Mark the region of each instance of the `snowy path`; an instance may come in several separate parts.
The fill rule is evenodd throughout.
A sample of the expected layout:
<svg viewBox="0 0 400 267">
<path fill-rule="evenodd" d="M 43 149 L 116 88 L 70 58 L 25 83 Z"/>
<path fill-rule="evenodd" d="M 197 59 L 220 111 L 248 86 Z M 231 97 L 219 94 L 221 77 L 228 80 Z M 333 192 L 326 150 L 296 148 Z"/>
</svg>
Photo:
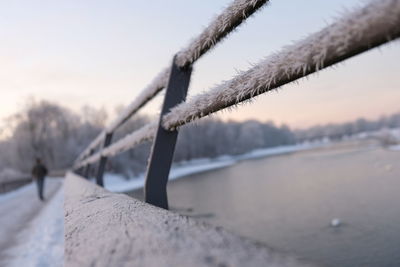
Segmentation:
<svg viewBox="0 0 400 267">
<path fill-rule="evenodd" d="M 45 189 L 45 195 L 46 201 L 43 203 L 38 200 L 35 184 L 31 183 L 14 191 L 0 195 L 0 255 L 0 266 L 30 266 L 17 264 L 16 260 L 22 260 L 28 253 L 39 254 L 39 250 L 45 240 L 54 229 L 54 224 L 61 224 L 59 227 L 63 228 L 62 221 L 56 223 L 56 219 L 54 215 L 54 210 L 60 210 L 62 219 L 62 190 L 59 190 L 62 183 L 61 179 L 52 178 L 46 180 Z M 31 265 L 34 266 L 47 266 L 45 265 Z M 53 242 L 55 240 L 48 240 Z"/>
</svg>

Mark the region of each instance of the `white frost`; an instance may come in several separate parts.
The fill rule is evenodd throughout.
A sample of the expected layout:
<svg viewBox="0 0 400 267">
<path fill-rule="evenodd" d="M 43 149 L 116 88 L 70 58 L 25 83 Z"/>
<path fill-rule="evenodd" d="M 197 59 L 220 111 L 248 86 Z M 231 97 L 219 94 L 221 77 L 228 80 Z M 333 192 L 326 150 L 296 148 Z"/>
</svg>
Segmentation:
<svg viewBox="0 0 400 267">
<path fill-rule="evenodd" d="M 90 164 L 100 160 L 101 156 L 109 157 L 128 150 L 141 143 L 147 140 L 151 140 L 154 138 L 155 132 L 157 128 L 157 123 L 153 122 L 155 123 L 150 123 L 135 131 L 127 135 L 101 151 L 89 157 L 82 161 L 75 164 L 75 168 L 76 168 Z"/>
<path fill-rule="evenodd" d="M 178 66 L 183 67 L 193 63 L 213 47 L 223 38 L 227 35 L 261 7 L 269 1 L 266 0 L 235 0 L 218 16 L 204 29 L 202 33 L 192 40 L 188 46 L 177 53 L 176 62 Z"/>
<path fill-rule="evenodd" d="M 249 99 L 268 91 L 274 89 L 338 62 L 396 38 L 400 37 L 400 0 L 375 0 L 359 10 L 349 13 L 329 26 L 312 35 L 271 55 L 250 69 L 241 73 L 232 79 L 224 82 L 208 91 L 193 97 L 188 101 L 175 106 L 170 113 L 163 117 L 163 125 L 165 129 L 173 129 L 186 123 Z"/>
<path fill-rule="evenodd" d="M 202 94 L 195 96 L 191 99 L 176 106 L 162 119 L 164 129 L 172 129 L 222 109 L 231 107 L 241 102 L 300 78 L 393 39 L 398 38 L 400 34 L 400 1 L 396 0 L 375 0 L 361 9 L 344 16 L 335 23 L 299 42 L 286 47 L 279 52 L 268 57 L 250 69 Z M 79 163 L 73 167 L 77 168 L 99 160 L 101 156 L 110 156 L 129 149 L 143 141 L 152 139 L 154 135 L 156 122 L 152 122 L 138 131 L 115 143 L 102 152 L 98 153 Z M 188 47 L 196 47 L 181 51 L 178 57 L 180 64 L 193 60 L 191 56 L 202 50 L 202 45 L 206 44 L 211 48 L 209 40 L 202 44 L 193 41 Z M 238 8 L 226 9 L 227 15 L 230 11 L 237 15 L 239 9 L 253 6 L 254 12 L 260 1 L 247 1 L 237 0 L 232 4 Z M 161 86 L 162 80 L 166 80 L 165 71 L 153 83 Z M 148 93 L 144 92 L 136 103 L 140 103 Z M 138 106 L 134 103 L 123 115 L 131 114 L 130 108 Z M 216 21 L 218 25 L 220 17 L 217 17 Z M 205 32 L 214 30 L 206 28 Z"/>
<path fill-rule="evenodd" d="M 176 58 L 176 62 L 178 66 L 183 67 L 192 64 L 241 24 L 250 16 L 264 5 L 269 0 L 235 0 L 218 16 L 204 29 L 202 33 L 192 40 L 188 46 L 178 52 Z M 106 134 L 112 132 L 135 113 L 139 109 L 166 87 L 168 82 L 170 72 L 170 68 L 164 68 L 153 80 L 123 112 L 111 123 L 107 129 L 100 133 L 78 157 L 75 163 L 75 169 L 83 165 L 78 162 L 89 155 L 90 151 L 100 145 Z"/>
</svg>

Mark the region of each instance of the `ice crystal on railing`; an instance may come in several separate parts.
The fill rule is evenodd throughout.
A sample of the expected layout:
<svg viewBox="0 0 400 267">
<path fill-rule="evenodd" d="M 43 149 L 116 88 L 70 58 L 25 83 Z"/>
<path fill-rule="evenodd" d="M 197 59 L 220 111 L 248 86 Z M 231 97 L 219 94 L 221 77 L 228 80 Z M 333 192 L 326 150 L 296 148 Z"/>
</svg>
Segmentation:
<svg viewBox="0 0 400 267">
<path fill-rule="evenodd" d="M 379 45 L 400 36 L 400 0 L 376 0 L 371 2 L 365 7 L 353 12 L 348 13 L 333 24 L 295 44 L 285 47 L 280 51 L 271 55 L 250 69 L 240 73 L 232 79 L 224 82 L 208 91 L 193 97 L 188 101 L 173 108 L 170 113 L 163 117 L 163 128 L 170 129 L 217 111 L 250 99 L 255 96 L 293 81 L 366 50 Z"/>
</svg>

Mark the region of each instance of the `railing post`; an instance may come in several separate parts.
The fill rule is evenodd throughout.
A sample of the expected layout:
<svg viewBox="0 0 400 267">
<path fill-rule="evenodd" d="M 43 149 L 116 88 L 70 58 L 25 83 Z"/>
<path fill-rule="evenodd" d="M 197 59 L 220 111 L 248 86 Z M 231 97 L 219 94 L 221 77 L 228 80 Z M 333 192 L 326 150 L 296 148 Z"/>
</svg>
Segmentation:
<svg viewBox="0 0 400 267">
<path fill-rule="evenodd" d="M 90 164 L 87 164 L 85 167 L 84 172 L 83 170 L 83 175 L 82 176 L 88 179 L 89 179 L 89 176 Z"/>
<path fill-rule="evenodd" d="M 76 173 L 80 175 L 83 175 L 83 170 L 84 172 L 83 167 L 78 167 L 80 168 L 76 169 Z"/>
<path fill-rule="evenodd" d="M 96 180 L 97 185 L 101 186 L 105 186 L 104 185 L 103 177 L 105 168 L 107 161 L 107 157 L 103 156 L 101 156 L 97 173 Z M 105 137 L 103 146 L 101 149 L 101 150 L 110 145 L 112 139 L 113 133 L 111 132 L 112 133 L 107 133 Z"/>
<path fill-rule="evenodd" d="M 88 179 L 89 179 L 90 163 L 88 163 L 85 168 L 83 173 L 83 177 L 87 178 Z M 88 156 L 89 158 L 92 154 L 93 156 L 94 151 L 95 150 L 91 149 Z"/>
<path fill-rule="evenodd" d="M 145 201 L 150 204 L 166 209 L 168 209 L 168 203 L 166 187 L 167 185 L 169 173 L 172 161 L 178 134 L 178 130 L 168 131 L 162 127 L 162 119 L 163 115 L 169 112 L 171 108 L 184 101 L 186 97 L 192 70 L 191 66 L 183 69 L 176 65 L 174 56 L 163 105 L 159 120 L 159 124 L 153 144 L 148 166 L 144 191 L 145 195 Z"/>
</svg>

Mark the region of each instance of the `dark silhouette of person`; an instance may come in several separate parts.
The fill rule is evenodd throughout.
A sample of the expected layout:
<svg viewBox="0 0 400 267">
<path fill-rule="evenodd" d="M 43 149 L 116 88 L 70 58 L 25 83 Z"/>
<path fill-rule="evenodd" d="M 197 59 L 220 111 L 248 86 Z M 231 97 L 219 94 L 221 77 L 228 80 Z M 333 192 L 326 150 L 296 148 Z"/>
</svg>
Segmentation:
<svg viewBox="0 0 400 267">
<path fill-rule="evenodd" d="M 44 182 L 45 178 L 48 173 L 48 171 L 44 164 L 43 165 L 40 158 L 36 158 L 36 163 L 32 169 L 32 176 L 35 181 L 36 181 L 38 190 L 38 195 L 40 200 L 43 201 L 44 201 L 43 193 L 44 187 Z"/>
</svg>

